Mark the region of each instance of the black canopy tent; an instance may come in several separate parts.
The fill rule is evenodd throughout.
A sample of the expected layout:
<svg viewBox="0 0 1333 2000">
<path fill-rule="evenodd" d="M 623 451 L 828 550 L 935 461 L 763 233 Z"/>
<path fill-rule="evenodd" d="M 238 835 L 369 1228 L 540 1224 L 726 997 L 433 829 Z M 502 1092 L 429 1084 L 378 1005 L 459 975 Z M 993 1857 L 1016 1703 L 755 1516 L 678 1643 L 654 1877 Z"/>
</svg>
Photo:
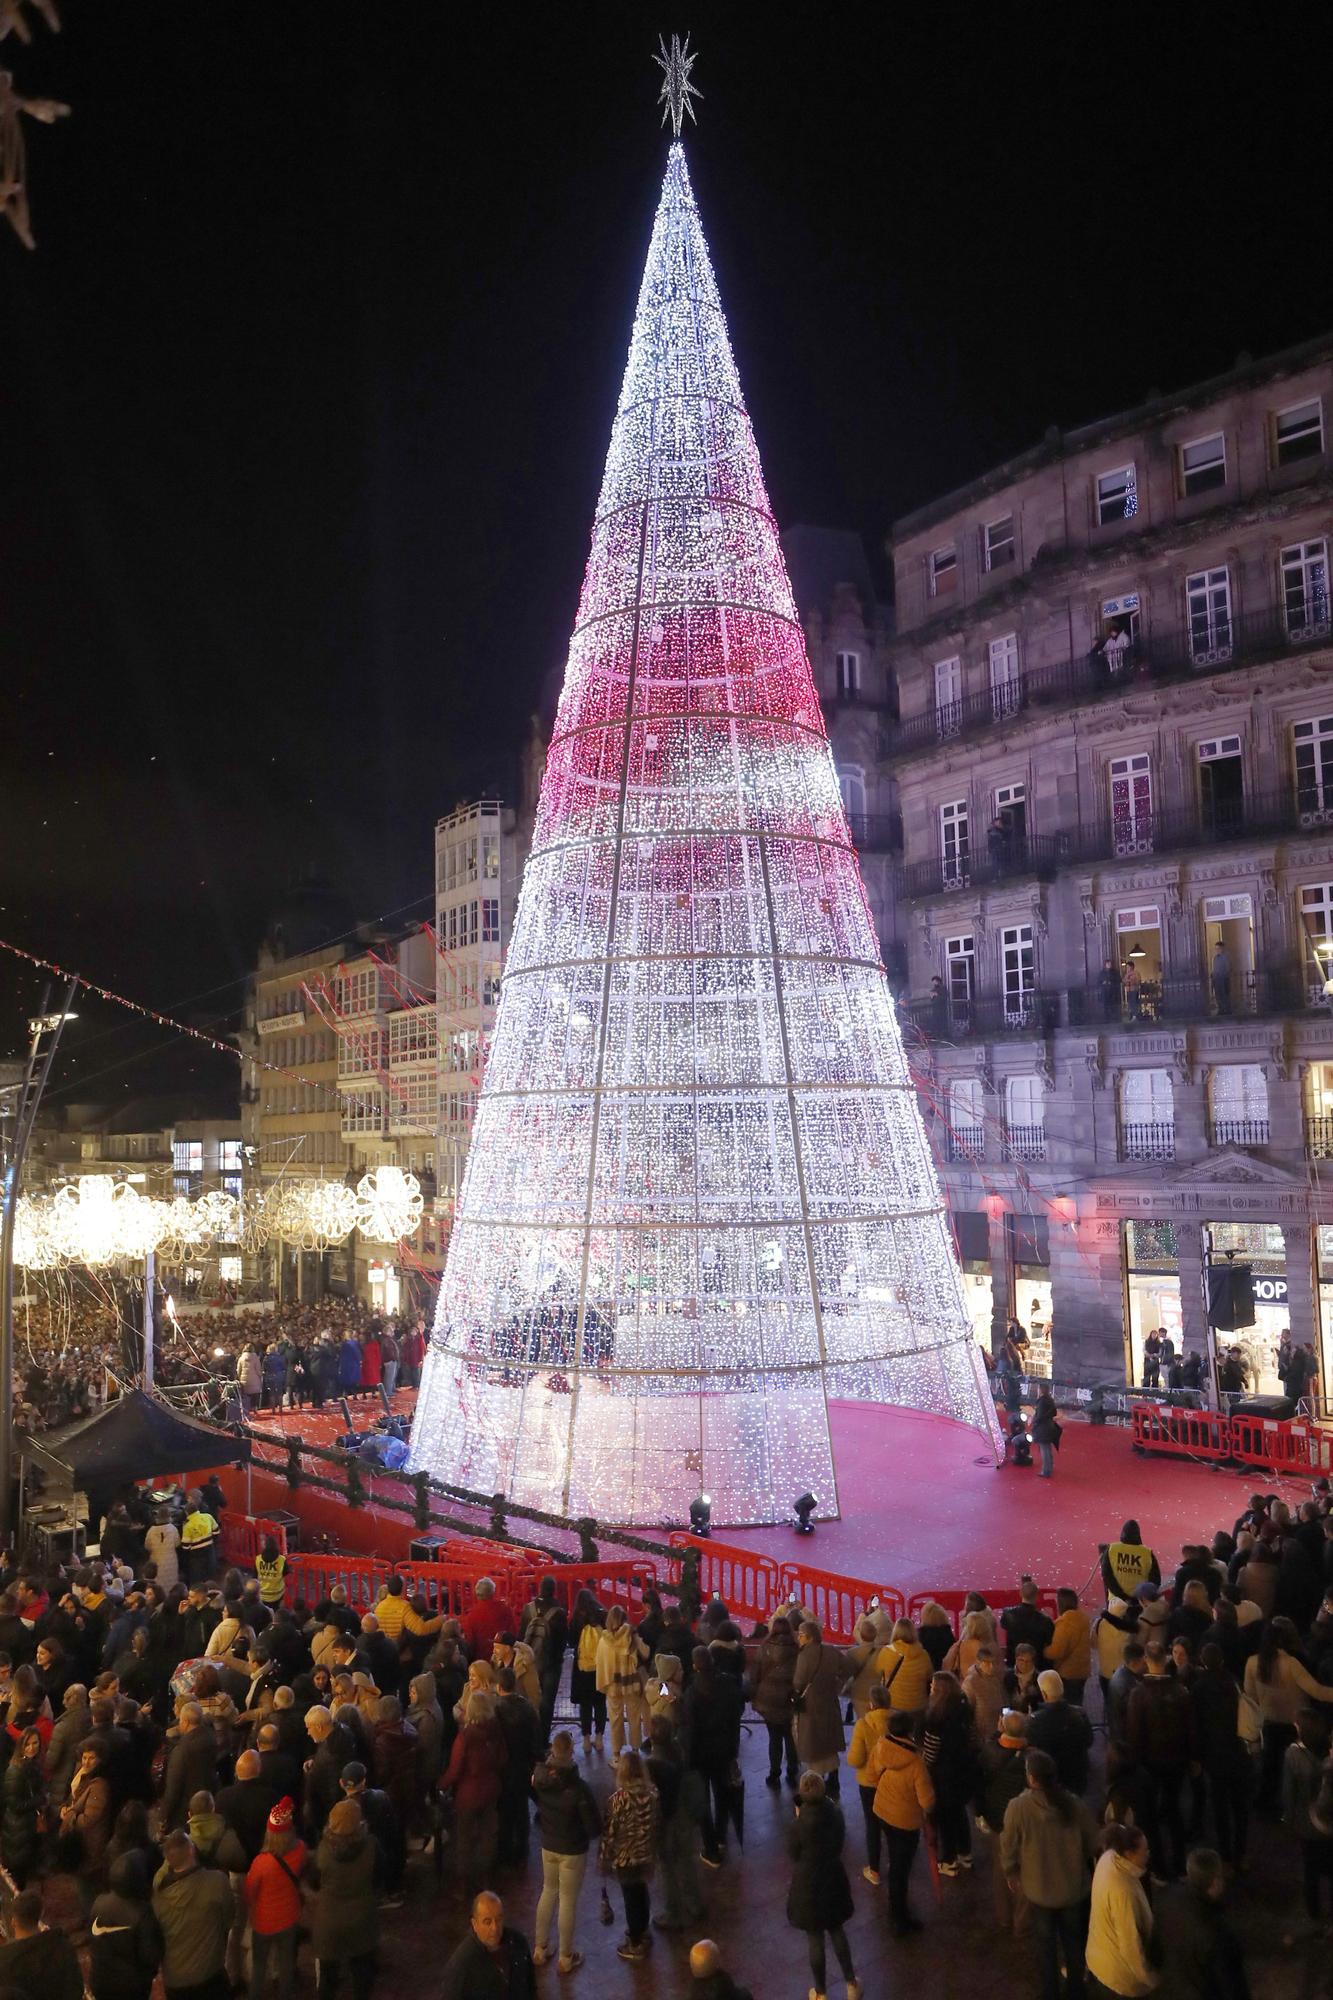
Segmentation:
<svg viewBox="0 0 1333 2000">
<path fill-rule="evenodd" d="M 200 1423 L 138 1389 L 131 1389 L 96 1413 L 53 1432 L 18 1438 L 19 1457 L 59 1485 L 103 1492 L 135 1480 L 194 1471 L 250 1459 L 250 1439 Z"/>
</svg>

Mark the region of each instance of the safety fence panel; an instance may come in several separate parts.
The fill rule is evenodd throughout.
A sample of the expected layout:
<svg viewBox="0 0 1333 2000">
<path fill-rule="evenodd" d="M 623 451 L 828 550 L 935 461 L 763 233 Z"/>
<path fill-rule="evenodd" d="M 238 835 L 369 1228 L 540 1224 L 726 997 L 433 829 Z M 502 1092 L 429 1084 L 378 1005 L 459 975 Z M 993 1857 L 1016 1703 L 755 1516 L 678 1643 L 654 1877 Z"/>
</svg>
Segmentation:
<svg viewBox="0 0 1333 2000">
<path fill-rule="evenodd" d="M 393 1572 L 403 1577 L 407 1595 L 424 1597 L 433 1613 L 459 1617 L 471 1608 L 476 1598 L 476 1584 L 487 1577 L 495 1583 L 497 1598 L 511 1610 L 516 1621 L 529 1593 L 526 1578 L 516 1573 L 504 1573 L 495 1564 L 397 1561 L 391 1565 Z"/>
<path fill-rule="evenodd" d="M 281 1553 L 287 1552 L 286 1531 L 282 1525 L 260 1518 L 238 1517 L 229 1508 L 220 1521 L 219 1547 L 222 1557 L 228 1564 L 252 1566 L 255 1558 L 271 1535 Z"/>
<path fill-rule="evenodd" d="M 678 1531 L 667 1537 L 672 1550 L 697 1549 L 700 1557 L 699 1586 L 702 1598 L 720 1595 L 731 1611 L 755 1620 L 767 1619 L 784 1600 L 780 1568 L 772 1558 Z M 679 1562 L 672 1561 L 670 1582 L 678 1585 L 681 1572 Z"/>
<path fill-rule="evenodd" d="M 1267 1418 L 1242 1412 L 1233 1413 L 1229 1421 L 1229 1450 L 1232 1457 L 1242 1463 L 1276 1471 L 1303 1472 L 1309 1463 L 1307 1434 L 1310 1427 L 1287 1420 Z"/>
<path fill-rule="evenodd" d="M 572 1612 L 576 1598 L 583 1589 L 590 1590 L 604 1607 L 620 1603 L 629 1614 L 642 1610 L 645 1591 L 656 1586 L 657 1578 L 653 1562 L 645 1558 L 637 1560 L 563 1564 L 534 1571 L 531 1579 L 533 1595 L 539 1584 L 548 1577 L 554 1582 L 557 1600 L 567 1612 Z"/>
<path fill-rule="evenodd" d="M 380 1590 L 392 1569 L 392 1564 L 372 1557 L 354 1554 L 317 1555 L 298 1552 L 288 1556 L 286 1573 L 289 1601 L 299 1598 L 309 1607 L 320 1601 L 338 1584 L 345 1589 L 349 1607 L 363 1614 L 373 1611 Z"/>
<path fill-rule="evenodd" d="M 844 1644 L 854 1642 L 859 1621 L 876 1606 L 894 1620 L 905 1615 L 905 1598 L 896 1588 L 852 1578 L 805 1564 L 788 1562 L 781 1565 L 780 1586 L 784 1599 L 801 1604 L 821 1626 L 825 1637 L 833 1643 Z"/>
<path fill-rule="evenodd" d="M 1299 1469 L 1306 1470 L 1313 1477 L 1333 1475 L 1333 1432 L 1322 1424 L 1297 1419 L 1290 1423 L 1289 1430 Z"/>
<path fill-rule="evenodd" d="M 1219 1412 L 1207 1410 L 1189 1410 L 1139 1402 L 1132 1411 L 1132 1441 L 1135 1448 L 1163 1454 L 1210 1459 L 1224 1459 L 1231 1450 L 1230 1421 Z"/>
</svg>

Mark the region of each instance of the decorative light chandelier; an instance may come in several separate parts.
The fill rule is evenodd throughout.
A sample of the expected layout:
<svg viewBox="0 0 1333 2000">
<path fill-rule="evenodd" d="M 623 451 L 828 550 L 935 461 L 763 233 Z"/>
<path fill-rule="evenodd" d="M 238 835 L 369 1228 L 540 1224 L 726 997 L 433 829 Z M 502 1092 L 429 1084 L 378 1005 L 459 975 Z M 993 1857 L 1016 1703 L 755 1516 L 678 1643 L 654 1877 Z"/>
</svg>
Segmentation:
<svg viewBox="0 0 1333 2000">
<path fill-rule="evenodd" d="M 356 1190 L 356 1227 L 374 1242 L 392 1243 L 413 1234 L 420 1225 L 424 1205 L 422 1192 L 416 1176 L 396 1166 L 382 1165 L 361 1177 Z"/>
</svg>

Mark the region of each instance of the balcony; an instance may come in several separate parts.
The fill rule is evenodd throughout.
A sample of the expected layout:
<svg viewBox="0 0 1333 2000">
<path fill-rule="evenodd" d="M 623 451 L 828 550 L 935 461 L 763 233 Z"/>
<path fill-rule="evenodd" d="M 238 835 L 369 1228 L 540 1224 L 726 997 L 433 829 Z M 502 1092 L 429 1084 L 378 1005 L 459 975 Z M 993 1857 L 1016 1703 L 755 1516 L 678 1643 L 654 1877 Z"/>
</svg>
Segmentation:
<svg viewBox="0 0 1333 2000">
<path fill-rule="evenodd" d="M 930 1041 L 960 1041 L 1016 1035 L 1038 1036 L 1052 1033 L 1060 1022 L 1060 994 L 1030 990 L 1022 993 L 980 995 L 954 1000 L 941 996 L 900 1003 L 900 1015 Z"/>
<path fill-rule="evenodd" d="M 861 852 L 900 853 L 903 845 L 902 818 L 899 812 L 873 814 L 848 814 L 848 822 L 853 842 Z"/>
<path fill-rule="evenodd" d="M 1333 1114 L 1307 1114 L 1305 1121 L 1305 1150 L 1307 1159 L 1314 1161 L 1333 1159 Z"/>
<path fill-rule="evenodd" d="M 1175 1156 L 1175 1142 L 1174 1123 L 1140 1123 L 1123 1123 L 1120 1130 L 1120 1157 L 1122 1161 L 1170 1162 Z"/>
<path fill-rule="evenodd" d="M 1181 637 L 1143 640 L 1123 655 L 1120 670 L 1113 673 L 1100 652 L 1023 672 L 1016 680 L 905 719 L 883 733 L 886 756 L 917 755 L 940 744 L 972 736 L 1031 713 L 1095 700 L 1136 683 L 1168 684 L 1241 668 L 1262 660 L 1328 644 L 1333 635 L 1327 617 L 1289 626 L 1283 608 L 1276 607 L 1244 617 L 1215 622 L 1204 643 Z"/>
<path fill-rule="evenodd" d="M 1266 1147 L 1269 1143 L 1269 1121 L 1266 1117 L 1261 1119 L 1234 1119 L 1213 1117 L 1210 1127 L 1210 1139 L 1213 1146 Z"/>
<path fill-rule="evenodd" d="M 1044 1125 L 1023 1126 L 1006 1124 L 1004 1130 L 1004 1153 L 1007 1161 L 1042 1162 L 1046 1157 L 1046 1142 Z"/>
<path fill-rule="evenodd" d="M 1308 1002 L 1302 975 L 1289 969 L 1259 969 L 1233 974 L 1225 994 L 1201 974 L 1173 976 L 1141 982 L 1137 989 L 1105 997 L 1099 988 L 1072 989 L 1067 996 L 1067 1015 L 1069 1027 L 1135 1026 L 1166 1021 L 1197 1021 L 1209 1019 L 1262 1018 L 1305 1012 Z"/>
<path fill-rule="evenodd" d="M 961 1162 L 976 1163 L 984 1157 L 985 1133 L 983 1125 L 949 1125 L 946 1135 L 946 1148 L 948 1161 L 955 1163 Z"/>
<path fill-rule="evenodd" d="M 1050 877 L 1065 859 L 1066 841 L 1065 835 L 998 838 L 983 854 L 979 852 L 941 857 L 904 866 L 902 873 L 903 893 L 910 898 L 927 898 L 955 890 L 985 887 L 1016 879 Z"/>
<path fill-rule="evenodd" d="M 1141 857 L 1253 839 L 1273 839 L 1321 825 L 1333 825 L 1333 810 L 1325 809 L 1316 797 L 1289 788 L 1226 804 L 1207 804 L 1201 801 L 1183 807 L 1152 811 L 1129 822 L 1115 823 L 1064 835 L 1066 861 L 1081 864 Z"/>
</svg>

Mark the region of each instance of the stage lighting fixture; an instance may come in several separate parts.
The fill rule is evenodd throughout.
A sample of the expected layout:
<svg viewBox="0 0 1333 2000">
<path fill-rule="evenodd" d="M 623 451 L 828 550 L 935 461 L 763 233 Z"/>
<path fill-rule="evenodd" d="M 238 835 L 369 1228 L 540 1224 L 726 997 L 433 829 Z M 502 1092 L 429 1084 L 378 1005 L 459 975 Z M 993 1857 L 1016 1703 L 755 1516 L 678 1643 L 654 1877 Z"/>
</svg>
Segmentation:
<svg viewBox="0 0 1333 2000">
<path fill-rule="evenodd" d="M 812 1517 L 818 1505 L 817 1497 L 812 1493 L 807 1491 L 793 1501 L 796 1532 L 807 1535 L 814 1533 L 814 1525 Z"/>
<path fill-rule="evenodd" d="M 701 1493 L 691 1502 L 689 1510 L 691 1532 L 701 1538 L 709 1538 L 711 1531 L 712 1500 L 709 1495 Z"/>
</svg>

